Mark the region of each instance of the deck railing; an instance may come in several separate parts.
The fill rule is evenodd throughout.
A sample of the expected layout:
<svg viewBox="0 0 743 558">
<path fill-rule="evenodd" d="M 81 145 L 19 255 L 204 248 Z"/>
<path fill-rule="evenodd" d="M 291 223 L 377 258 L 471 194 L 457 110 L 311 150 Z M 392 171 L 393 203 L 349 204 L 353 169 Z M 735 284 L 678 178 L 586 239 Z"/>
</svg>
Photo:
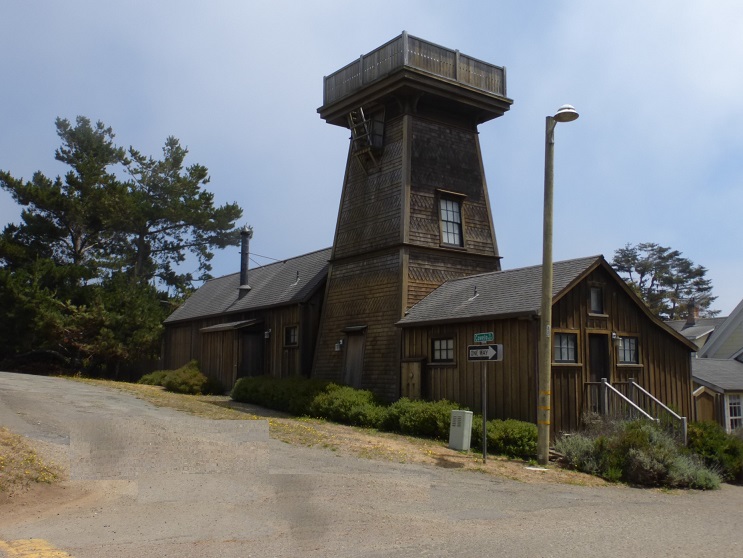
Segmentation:
<svg viewBox="0 0 743 558">
<path fill-rule="evenodd" d="M 601 382 L 585 382 L 584 411 L 622 419 L 646 418 L 657 422 L 686 445 L 687 441 L 687 418 L 679 415 L 643 388 L 632 379 L 627 382 L 618 382 L 612 385 L 603 377 Z"/>
<path fill-rule="evenodd" d="M 505 68 L 490 64 L 461 53 L 412 36 L 404 33 L 330 75 L 324 78 L 323 104 L 328 104 L 344 98 L 362 87 L 403 67 L 415 69 L 499 96 L 506 96 Z"/>
</svg>

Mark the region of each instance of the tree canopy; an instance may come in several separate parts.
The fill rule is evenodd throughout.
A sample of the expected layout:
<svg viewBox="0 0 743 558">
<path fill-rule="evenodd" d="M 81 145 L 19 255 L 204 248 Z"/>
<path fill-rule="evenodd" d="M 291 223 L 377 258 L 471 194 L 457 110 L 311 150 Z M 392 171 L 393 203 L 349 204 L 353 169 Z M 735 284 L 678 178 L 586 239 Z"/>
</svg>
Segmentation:
<svg viewBox="0 0 743 558">
<path fill-rule="evenodd" d="M 712 317 L 720 312 L 709 308 L 717 297 L 712 296 L 712 281 L 706 277 L 707 269 L 682 256 L 682 252 L 653 243 L 641 243 L 636 245 L 627 244 L 622 248 L 616 250 L 611 264 L 614 268 L 645 302 L 651 311 L 664 320 L 686 319 L 690 305 L 696 306 L 701 316 Z"/>
<path fill-rule="evenodd" d="M 55 159 L 70 167 L 63 177 L 49 178 L 39 171 L 27 182 L 0 169 L 0 184 L 22 208 L 20 223 L 7 223 L 0 236 L 0 360 L 31 352 L 54 354 L 69 365 L 85 369 L 118 370 L 121 363 L 157 356 L 162 323 L 172 302 L 188 293 L 193 279 L 208 279 L 214 250 L 240 243 L 235 223 L 243 213 L 236 203 L 215 206 L 214 195 L 203 188 L 209 183 L 208 168 L 198 164 L 184 165 L 188 152 L 174 136 L 166 139 L 161 159 L 150 158 L 132 147 L 125 149 L 115 144 L 113 129 L 80 115 L 72 125 L 67 119 L 56 119 L 56 129 L 62 145 L 55 151 Z"/>
</svg>

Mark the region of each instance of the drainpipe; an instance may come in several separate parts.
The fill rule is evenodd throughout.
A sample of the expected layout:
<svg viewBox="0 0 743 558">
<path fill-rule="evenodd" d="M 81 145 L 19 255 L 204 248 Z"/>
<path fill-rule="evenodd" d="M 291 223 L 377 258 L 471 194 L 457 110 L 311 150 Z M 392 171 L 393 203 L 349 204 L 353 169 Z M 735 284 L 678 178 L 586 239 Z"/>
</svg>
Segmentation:
<svg viewBox="0 0 743 558">
<path fill-rule="evenodd" d="M 239 298 L 244 297 L 249 292 L 251 288 L 248 283 L 249 253 L 249 242 L 253 235 L 253 230 L 252 226 L 245 225 L 240 232 L 241 238 L 241 260 L 240 275 Z"/>
</svg>

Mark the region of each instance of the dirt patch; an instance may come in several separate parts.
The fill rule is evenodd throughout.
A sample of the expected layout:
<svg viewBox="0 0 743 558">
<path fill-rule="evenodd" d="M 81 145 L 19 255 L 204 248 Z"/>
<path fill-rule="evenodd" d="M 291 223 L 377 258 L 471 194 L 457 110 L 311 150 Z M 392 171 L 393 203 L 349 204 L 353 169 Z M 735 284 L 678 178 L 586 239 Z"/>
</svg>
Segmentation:
<svg viewBox="0 0 743 558">
<path fill-rule="evenodd" d="M 39 483 L 50 484 L 59 479 L 62 472 L 60 467 L 43 459 L 36 447 L 24 438 L 15 434 L 0 426 L 0 499 L 9 498 Z"/>
</svg>

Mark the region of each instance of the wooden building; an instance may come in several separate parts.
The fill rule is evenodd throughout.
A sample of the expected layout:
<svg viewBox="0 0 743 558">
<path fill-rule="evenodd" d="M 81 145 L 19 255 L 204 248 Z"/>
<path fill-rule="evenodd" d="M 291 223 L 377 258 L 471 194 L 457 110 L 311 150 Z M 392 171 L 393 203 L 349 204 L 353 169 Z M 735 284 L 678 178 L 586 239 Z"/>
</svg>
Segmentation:
<svg viewBox="0 0 743 558">
<path fill-rule="evenodd" d="M 351 135 L 329 272 L 325 303 L 312 374 L 370 390 L 388 401 L 399 397 L 400 333 L 395 324 L 407 309 L 448 279 L 501 269 L 478 139 L 478 125 L 502 115 L 513 102 L 506 97 L 505 70 L 405 33 L 324 79 L 324 105 L 317 110 L 328 123 L 348 128 Z"/>
<path fill-rule="evenodd" d="M 715 421 L 729 432 L 743 428 L 743 356 L 738 359 L 697 358 L 692 360 L 692 369 L 694 386 L 695 420 L 700 421 Z"/>
<path fill-rule="evenodd" d="M 433 400 L 450 399 L 477 411 L 481 408 L 481 366 L 488 366 L 488 417 L 536 422 L 538 370 L 538 342 L 541 284 L 541 265 L 473 276 L 447 282 L 418 303 L 397 323 L 403 333 L 401 379 L 404 394 Z M 582 412 L 591 408 L 592 390 L 604 377 L 611 384 L 622 384 L 631 379 L 685 417 L 692 417 L 690 355 L 696 346 L 654 316 L 601 255 L 554 263 L 552 331 L 552 423 L 554 433 L 578 430 Z M 474 345 L 474 334 L 492 331 L 495 343 L 503 344 L 503 361 L 491 363 L 468 362 L 467 345 Z"/>
<path fill-rule="evenodd" d="M 165 322 L 163 365 L 164 369 L 175 369 L 195 358 L 205 374 L 218 380 L 228 390 L 239 377 L 266 374 L 277 376 L 310 375 L 325 285 L 330 248 L 250 270 L 247 276 L 246 253 L 242 272 L 209 280 L 186 300 Z"/>
</svg>

